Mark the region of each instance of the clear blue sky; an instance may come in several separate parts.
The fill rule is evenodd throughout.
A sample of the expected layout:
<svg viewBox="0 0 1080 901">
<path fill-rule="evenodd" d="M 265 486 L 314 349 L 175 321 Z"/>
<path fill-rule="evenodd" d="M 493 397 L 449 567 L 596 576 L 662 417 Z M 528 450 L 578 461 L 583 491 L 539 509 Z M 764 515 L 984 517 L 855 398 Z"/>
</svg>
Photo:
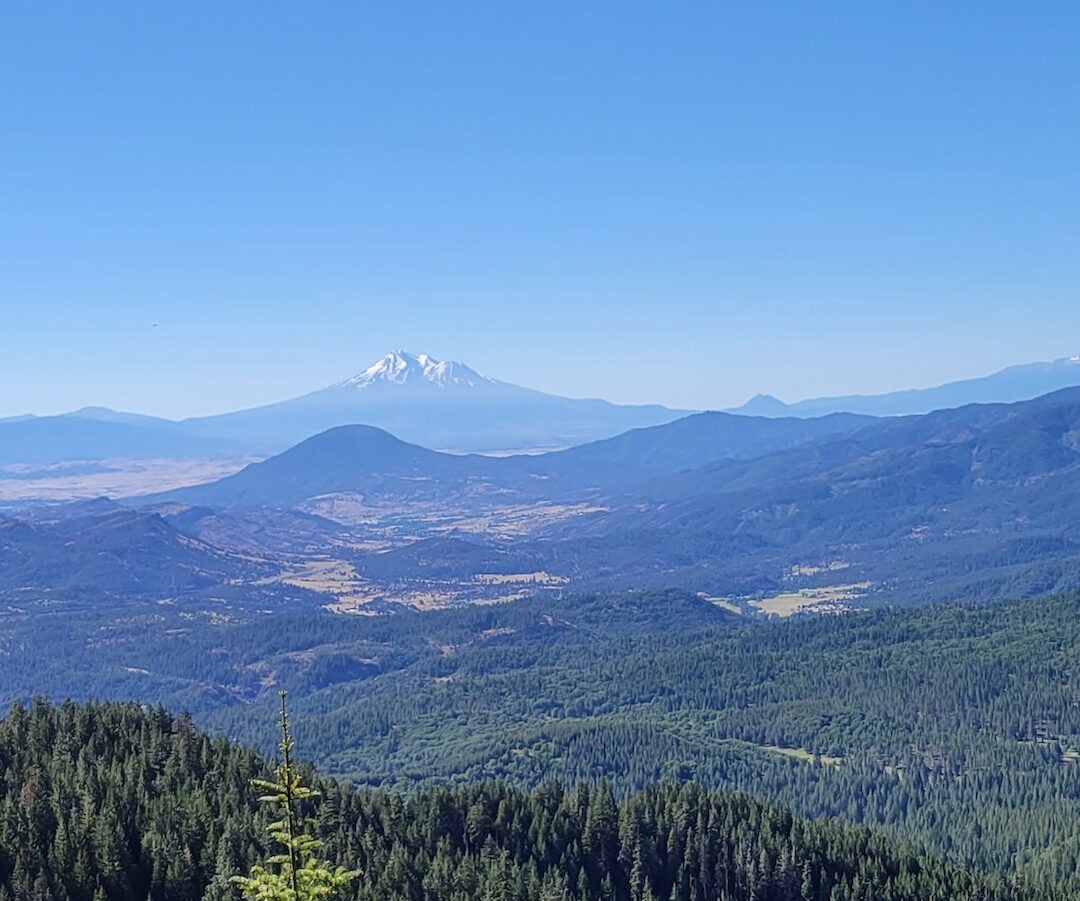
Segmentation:
<svg viewBox="0 0 1080 901">
<path fill-rule="evenodd" d="M 786 398 L 931 384 L 1020 362 L 1080 353 L 1080 11 L 1077 3 L 473 2 L 27 2 L 0 5 L 0 414 L 59 411 L 90 403 L 168 415 L 211 412 L 280 399 L 348 376 L 393 347 L 462 360 L 491 375 L 558 393 L 720 408 L 764 390 Z"/>
</svg>

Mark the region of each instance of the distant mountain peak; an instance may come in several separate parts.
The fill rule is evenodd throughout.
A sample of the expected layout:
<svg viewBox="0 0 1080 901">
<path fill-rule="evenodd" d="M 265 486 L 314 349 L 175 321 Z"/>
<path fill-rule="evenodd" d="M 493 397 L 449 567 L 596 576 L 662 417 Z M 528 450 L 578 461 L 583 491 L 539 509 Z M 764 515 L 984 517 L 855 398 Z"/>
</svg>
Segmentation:
<svg viewBox="0 0 1080 901">
<path fill-rule="evenodd" d="M 787 411 L 787 405 L 773 395 L 759 393 L 737 410 L 741 415 L 764 416 L 784 416 Z"/>
<path fill-rule="evenodd" d="M 408 385 L 428 384 L 438 388 L 463 387 L 496 384 L 495 380 L 486 377 L 460 362 L 440 361 L 425 353 L 415 354 L 395 349 L 357 375 L 340 383 L 337 387 L 362 389 L 381 384 Z"/>
</svg>

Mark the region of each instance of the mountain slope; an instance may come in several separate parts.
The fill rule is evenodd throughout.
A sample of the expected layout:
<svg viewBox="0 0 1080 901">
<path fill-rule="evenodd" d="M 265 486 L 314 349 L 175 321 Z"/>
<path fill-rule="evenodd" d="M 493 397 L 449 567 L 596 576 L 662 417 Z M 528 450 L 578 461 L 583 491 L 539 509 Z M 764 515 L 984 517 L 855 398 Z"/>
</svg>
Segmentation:
<svg viewBox="0 0 1080 901">
<path fill-rule="evenodd" d="M 602 501 L 606 511 L 561 525 L 557 539 L 564 566 L 577 571 L 617 573 L 645 584 L 679 584 L 719 594 L 789 593 L 822 585 L 859 585 L 860 603 L 905 602 L 948 597 L 988 598 L 1080 588 L 1080 389 L 1067 389 L 1035 400 L 1011 405 L 977 405 L 920 416 L 890 419 L 749 461 L 730 460 L 630 487 Z"/>
<path fill-rule="evenodd" d="M 905 490 L 928 492 L 936 483 L 948 483 L 961 489 L 1046 476 L 1080 463 L 1080 388 L 1068 388 L 1032 400 L 1013 404 L 978 404 L 921 415 L 876 421 L 839 436 L 823 438 L 753 460 L 716 462 L 674 479 L 659 491 L 697 495 L 791 483 L 804 479 L 828 480 L 832 485 L 873 481 L 879 486 L 887 482 L 909 480 Z M 916 472 L 924 477 L 918 481 L 911 481 Z"/>
<path fill-rule="evenodd" d="M 363 424 L 377 426 L 409 442 L 450 451 L 514 451 L 563 448 L 603 440 L 625 432 L 671 422 L 688 413 L 659 406 L 626 406 L 595 399 L 571 399 L 528 389 L 484 376 L 463 364 L 395 351 L 351 378 L 305 395 L 265 406 L 177 422 L 90 406 L 61 416 L 0 419 L 0 464 L 131 458 L 196 458 L 270 455 L 279 452 L 311 436 L 341 425 Z M 1080 358 L 1074 357 L 1047 363 L 1014 366 L 988 377 L 887 395 L 813 399 L 790 405 L 763 395 L 728 413 L 765 418 L 817 418 L 840 412 L 877 416 L 919 413 L 976 402 L 1014 402 L 1080 383 Z M 783 428 L 767 443 L 738 448 L 734 436 L 727 447 L 729 456 L 748 456 L 784 447 Z M 702 464 L 707 458 L 688 454 L 682 467 Z"/>
<path fill-rule="evenodd" d="M 642 474 L 672 474 L 723 459 L 750 459 L 797 446 L 816 438 L 846 432 L 875 421 L 873 417 L 842 413 L 812 419 L 745 416 L 711 411 L 691 415 L 664 425 L 632 430 L 612 438 L 590 443 L 547 455 L 546 460 L 554 465 L 579 464 L 622 466 Z"/>
<path fill-rule="evenodd" d="M 788 404 L 768 395 L 758 395 L 740 407 L 727 411 L 746 415 L 815 417 L 837 412 L 849 412 L 877 416 L 911 415 L 975 403 L 986 404 L 1019 402 L 1069 387 L 1080 386 L 1080 355 L 1047 362 L 1016 365 L 984 377 L 961 380 L 926 389 L 911 389 L 876 395 L 856 395 L 810 399 Z"/>
<path fill-rule="evenodd" d="M 247 558 L 228 554 L 180 533 L 154 512 L 130 510 L 112 505 L 90 505 L 57 510 L 55 519 L 44 519 L 42 512 L 33 518 L 0 519 L 0 598 L 21 604 L 48 598 L 54 601 L 86 600 L 96 605 L 121 600 L 164 600 L 221 587 L 242 578 L 253 579 L 271 574 L 273 569 Z"/>
</svg>

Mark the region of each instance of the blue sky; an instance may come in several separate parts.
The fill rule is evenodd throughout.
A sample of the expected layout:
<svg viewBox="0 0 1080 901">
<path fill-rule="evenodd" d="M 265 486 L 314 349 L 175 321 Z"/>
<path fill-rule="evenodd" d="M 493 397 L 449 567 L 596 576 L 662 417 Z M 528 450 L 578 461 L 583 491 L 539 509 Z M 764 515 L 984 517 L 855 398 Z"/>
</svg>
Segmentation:
<svg viewBox="0 0 1080 901">
<path fill-rule="evenodd" d="M 0 414 L 61 411 L 89 403 L 179 417 L 279 400 L 348 376 L 393 347 L 462 360 L 492 376 L 556 392 L 691 407 L 723 407 L 763 390 L 787 398 L 924 385 L 1080 351 L 1080 12 L 1073 3 L 639 3 L 635 2 L 117 3 L 4 3 L 0 11 Z"/>
</svg>

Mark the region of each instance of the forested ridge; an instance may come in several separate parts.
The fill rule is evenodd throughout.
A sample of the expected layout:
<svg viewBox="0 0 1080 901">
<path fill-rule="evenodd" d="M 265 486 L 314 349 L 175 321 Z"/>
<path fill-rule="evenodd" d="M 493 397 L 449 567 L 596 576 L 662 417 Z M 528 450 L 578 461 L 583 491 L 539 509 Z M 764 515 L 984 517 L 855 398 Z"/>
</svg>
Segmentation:
<svg viewBox="0 0 1080 901">
<path fill-rule="evenodd" d="M 750 901 L 893 899 L 1059 899 L 1065 892 L 964 870 L 935 860 L 868 829 L 798 819 L 782 807 L 689 784 L 662 783 L 617 802 L 607 782 L 581 783 L 568 790 L 548 784 L 529 792 L 496 782 L 432 788 L 406 796 L 379 790 L 353 790 L 308 774 L 322 796 L 304 809 L 330 860 L 361 872 L 351 893 L 356 899 L 456 901 L 478 898 L 520 901 L 676 899 Z M 258 807 L 250 780 L 269 775 L 269 765 L 254 752 L 196 731 L 187 717 L 131 704 L 52 705 L 39 701 L 28 710 L 17 704 L 0 727 L 0 897 L 68 901 L 160 901 L 235 898 L 236 887 L 229 880 L 268 854 L 262 837 L 267 815 Z"/>
</svg>

